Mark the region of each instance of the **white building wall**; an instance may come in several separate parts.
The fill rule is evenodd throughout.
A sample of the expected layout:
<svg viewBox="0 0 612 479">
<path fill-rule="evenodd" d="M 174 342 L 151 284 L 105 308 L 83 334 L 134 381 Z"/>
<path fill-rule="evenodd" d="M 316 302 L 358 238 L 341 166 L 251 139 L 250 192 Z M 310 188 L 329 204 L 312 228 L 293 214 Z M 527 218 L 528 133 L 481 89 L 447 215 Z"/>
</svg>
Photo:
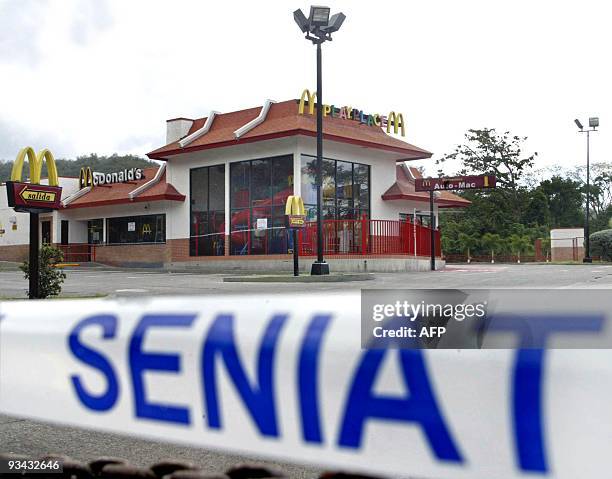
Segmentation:
<svg viewBox="0 0 612 479">
<path fill-rule="evenodd" d="M 8 206 L 8 201 L 6 189 L 6 185 L 0 185 L 0 230 L 6 231 L 0 235 L 0 246 L 28 244 L 29 240 L 29 214 L 25 213 L 18 213 Z M 16 225 L 16 229 L 12 228 Z"/>
<path fill-rule="evenodd" d="M 551 229 L 550 233 L 551 243 L 551 248 L 569 248 L 573 247 L 575 240 L 578 241 L 578 246 L 582 247 L 582 243 L 584 238 L 584 228 L 558 228 L 556 229 Z"/>
<path fill-rule="evenodd" d="M 388 211 L 394 211 L 394 219 L 400 219 L 400 214 L 407 214 L 412 216 L 416 210 L 417 215 L 429 214 L 429 201 L 420 202 L 409 200 L 389 200 L 384 202 L 388 204 Z M 438 207 L 434 203 L 434 213 L 436 224 L 438 224 Z"/>
</svg>

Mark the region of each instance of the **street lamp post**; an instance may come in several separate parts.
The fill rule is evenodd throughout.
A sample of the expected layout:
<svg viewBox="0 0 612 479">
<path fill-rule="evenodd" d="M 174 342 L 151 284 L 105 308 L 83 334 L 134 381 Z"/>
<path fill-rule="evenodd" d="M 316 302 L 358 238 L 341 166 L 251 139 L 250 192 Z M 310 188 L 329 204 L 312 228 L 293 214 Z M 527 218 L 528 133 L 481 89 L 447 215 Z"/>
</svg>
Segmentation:
<svg viewBox="0 0 612 479">
<path fill-rule="evenodd" d="M 294 11 L 294 19 L 302 32 L 306 34 L 305 38 L 311 41 L 316 47 L 317 77 L 316 105 L 317 115 L 317 151 L 316 174 L 317 210 L 317 259 L 311 267 L 311 275 L 324 275 L 329 274 L 329 264 L 324 261 L 323 254 L 322 203 L 323 135 L 322 92 L 322 57 L 321 44 L 327 40 L 332 41 L 331 33 L 339 30 L 346 17 L 343 13 L 337 13 L 330 18 L 330 8 L 322 6 L 311 6 L 309 17 L 307 19 L 300 9 Z"/>
<path fill-rule="evenodd" d="M 589 223 L 590 217 L 590 157 L 589 159 L 590 151 L 590 132 L 597 131 L 597 127 L 599 127 L 599 117 L 589 117 L 589 129 L 584 129 L 582 124 L 578 119 L 574 119 L 576 124 L 580 130 L 580 133 L 587 133 L 587 169 L 586 173 L 587 175 L 586 198 L 586 212 L 584 229 L 585 241 L 585 255 L 583 259 L 583 263 L 592 263 L 592 259 L 590 255 L 590 227 Z"/>
</svg>

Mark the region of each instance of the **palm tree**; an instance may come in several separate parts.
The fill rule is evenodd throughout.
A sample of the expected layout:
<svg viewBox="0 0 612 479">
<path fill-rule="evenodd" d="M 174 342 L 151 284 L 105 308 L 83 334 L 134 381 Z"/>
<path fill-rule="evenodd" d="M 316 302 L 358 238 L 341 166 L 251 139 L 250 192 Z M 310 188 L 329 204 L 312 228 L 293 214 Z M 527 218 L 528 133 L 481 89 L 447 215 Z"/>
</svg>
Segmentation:
<svg viewBox="0 0 612 479">
<path fill-rule="evenodd" d="M 470 250 L 477 246 L 479 242 L 476 235 L 469 235 L 464 233 L 460 233 L 458 237 L 458 242 L 461 249 L 462 250 L 467 252 L 467 262 L 470 263 L 471 261 L 471 257 Z"/>
<path fill-rule="evenodd" d="M 514 234 L 510 236 L 509 240 L 512 251 L 516 254 L 518 259 L 517 262 L 520 263 L 521 261 L 521 252 L 528 251 L 531 247 L 531 239 L 527 236 Z"/>
<path fill-rule="evenodd" d="M 491 252 L 491 263 L 495 262 L 494 258 L 495 252 L 501 250 L 501 239 L 500 235 L 496 234 L 489 233 L 485 233 L 481 239 L 481 243 L 483 247 Z"/>
</svg>

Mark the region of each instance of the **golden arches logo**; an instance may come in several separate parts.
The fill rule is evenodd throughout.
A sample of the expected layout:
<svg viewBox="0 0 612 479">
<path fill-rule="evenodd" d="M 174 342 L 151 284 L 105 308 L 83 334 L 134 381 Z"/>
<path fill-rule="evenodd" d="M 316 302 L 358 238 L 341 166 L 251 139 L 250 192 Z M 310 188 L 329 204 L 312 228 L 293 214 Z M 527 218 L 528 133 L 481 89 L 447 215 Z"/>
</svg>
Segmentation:
<svg viewBox="0 0 612 479">
<path fill-rule="evenodd" d="M 287 197 L 285 212 L 286 215 L 305 215 L 305 210 L 303 201 L 301 197 L 292 195 Z"/>
<path fill-rule="evenodd" d="M 398 129 L 401 128 L 401 135 L 405 137 L 405 126 L 403 117 L 403 113 L 396 113 L 393 111 L 389 113 L 387 121 L 387 133 L 390 133 L 391 127 L 393 124 L 394 134 L 398 134 Z"/>
<path fill-rule="evenodd" d="M 43 162 L 46 162 L 48 174 L 49 186 L 59 186 L 59 182 L 56 164 L 53 155 L 50 150 L 44 149 L 35 154 L 34 150 L 30 147 L 25 147 L 20 150 L 17 156 L 11 172 L 11 181 L 17 182 L 21 182 L 23 168 L 26 155 L 28 159 L 30 175 L 30 183 L 36 185 L 40 184 Z"/>
<path fill-rule="evenodd" d="M 315 92 L 311 94 L 309 90 L 306 89 L 302 92 L 299 104 L 298 113 L 300 114 L 304 114 L 305 105 L 306 99 L 308 102 L 309 114 L 313 115 L 315 106 L 317 93 Z"/>
<path fill-rule="evenodd" d="M 90 167 L 83 167 L 80 169 L 79 176 L 79 186 L 81 189 L 88 186 L 92 187 L 94 186 L 93 175 L 92 171 Z"/>
</svg>

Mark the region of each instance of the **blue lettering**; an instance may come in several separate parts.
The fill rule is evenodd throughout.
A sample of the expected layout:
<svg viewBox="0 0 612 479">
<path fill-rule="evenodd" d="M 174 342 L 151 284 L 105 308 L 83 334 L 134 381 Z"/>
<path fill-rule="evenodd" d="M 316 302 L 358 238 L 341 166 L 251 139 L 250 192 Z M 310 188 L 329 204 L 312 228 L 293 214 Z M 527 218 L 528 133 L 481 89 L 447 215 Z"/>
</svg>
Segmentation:
<svg viewBox="0 0 612 479">
<path fill-rule="evenodd" d="M 219 315 L 214 321 L 209 330 L 204 346 L 202 356 L 202 371 L 208 423 L 210 428 L 221 429 L 221 422 L 218 397 L 215 364 L 215 359 L 218 353 L 224 361 L 231 379 L 257 427 L 262 435 L 274 437 L 278 437 L 278 430 L 274 398 L 273 370 L 274 366 L 275 353 L 279 335 L 288 316 L 283 314 L 273 316 L 266 329 L 259 348 L 257 375 L 259 385 L 251 386 L 240 361 L 236 347 L 234 335 L 234 319 L 232 315 Z"/>
<path fill-rule="evenodd" d="M 106 411 L 113 408 L 118 398 L 119 392 L 117 377 L 109 360 L 102 354 L 84 345 L 80 342 L 79 335 L 84 328 L 95 325 L 102 327 L 103 335 L 103 339 L 111 339 L 115 337 L 117 326 L 117 318 L 113 315 L 100 315 L 90 317 L 78 323 L 69 336 L 69 347 L 73 355 L 86 364 L 96 369 L 104 375 L 106 379 L 107 385 L 106 391 L 99 395 L 95 395 L 87 392 L 83 385 L 78 375 L 71 375 L 71 380 L 76 392 L 78 398 L 84 406 L 94 411 Z"/>
<path fill-rule="evenodd" d="M 402 378 L 406 387 L 410 392 L 410 396 L 399 397 L 375 396 L 373 390 L 386 350 L 366 350 L 354 377 L 347 401 L 338 443 L 342 447 L 358 448 L 361 444 L 364 426 L 367 419 L 373 418 L 417 423 L 421 426 L 437 458 L 441 460 L 462 463 L 463 459 L 446 426 L 429 381 L 422 352 L 418 350 L 403 350 L 397 351 L 402 372 Z"/>
<path fill-rule="evenodd" d="M 543 422 L 542 400 L 543 396 L 543 370 L 546 342 L 551 335 L 557 333 L 592 333 L 601 331 L 605 317 L 599 315 L 562 316 L 540 315 L 531 315 L 527 317 L 511 314 L 499 314 L 492 317 L 487 331 L 513 331 L 519 335 L 519 347 L 517 351 L 513 376 L 512 407 L 515 444 L 519 466 L 522 470 L 545 474 L 549 469 L 547 464 Z"/>
<path fill-rule="evenodd" d="M 182 424 L 189 424 L 190 420 L 188 408 L 171 405 L 151 403 L 147 400 L 144 387 L 143 372 L 152 370 L 180 372 L 180 357 L 174 354 L 146 353 L 141 350 L 146 332 L 149 327 L 190 327 L 196 316 L 191 314 L 181 315 L 146 315 L 142 317 L 133 334 L 129 347 L 129 358 L 132 377 L 136 417 L 145 418 Z"/>
<path fill-rule="evenodd" d="M 303 438 L 308 442 L 320 443 L 323 441 L 322 436 L 318 403 L 318 360 L 323 336 L 331 319 L 329 315 L 317 315 L 312 320 L 309 325 L 302 343 L 299 360 L 298 373 L 298 390 L 300 403 Z"/>
</svg>

